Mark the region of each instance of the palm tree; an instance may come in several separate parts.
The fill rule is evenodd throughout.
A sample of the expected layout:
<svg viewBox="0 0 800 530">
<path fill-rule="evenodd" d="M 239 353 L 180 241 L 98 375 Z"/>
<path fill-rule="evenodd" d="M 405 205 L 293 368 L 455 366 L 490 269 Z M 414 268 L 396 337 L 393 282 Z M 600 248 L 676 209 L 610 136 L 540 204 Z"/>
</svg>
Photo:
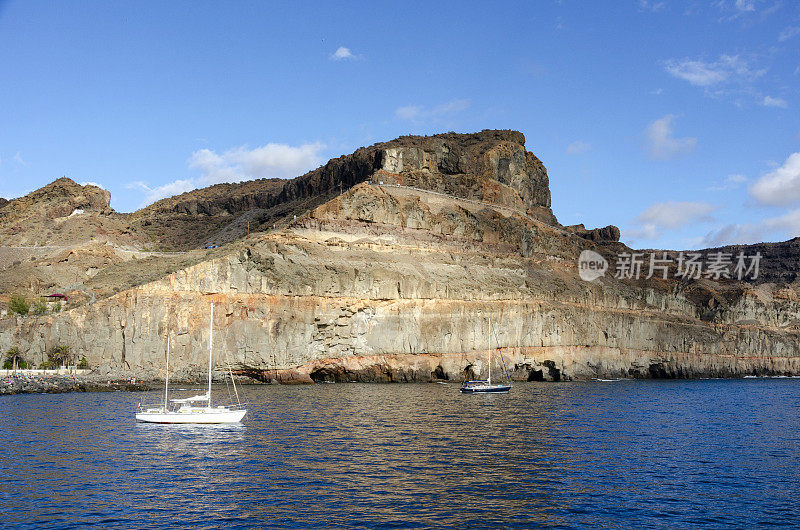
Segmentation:
<svg viewBox="0 0 800 530">
<path fill-rule="evenodd" d="M 10 348 L 6 353 L 7 359 L 11 361 L 12 365 L 12 370 L 17 371 L 18 360 L 22 358 L 18 347 L 15 346 Z"/>
<path fill-rule="evenodd" d="M 70 347 L 66 345 L 57 345 L 52 347 L 48 355 L 52 361 L 56 362 L 62 366 L 70 366 L 72 358 L 72 353 Z"/>
</svg>

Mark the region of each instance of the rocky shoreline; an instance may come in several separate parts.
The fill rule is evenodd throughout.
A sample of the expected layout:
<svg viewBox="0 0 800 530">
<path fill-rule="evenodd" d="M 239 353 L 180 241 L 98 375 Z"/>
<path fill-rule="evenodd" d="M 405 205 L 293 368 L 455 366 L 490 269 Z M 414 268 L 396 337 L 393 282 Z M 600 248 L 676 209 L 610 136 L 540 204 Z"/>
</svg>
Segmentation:
<svg viewBox="0 0 800 530">
<path fill-rule="evenodd" d="M 96 371 L 83 374 L 32 374 L 23 372 L 0 376 L 0 395 L 7 395 L 31 393 L 103 392 L 112 392 L 119 391 L 140 392 L 160 389 L 163 390 L 164 383 L 163 379 L 154 378 L 141 371 L 133 372 L 129 371 L 113 372 Z M 205 373 L 187 371 L 170 378 L 170 386 L 206 386 Z M 247 375 L 234 374 L 236 385 L 258 385 L 283 383 L 283 381 L 267 379 L 255 379 Z M 223 372 L 215 372 L 213 376 L 213 384 L 222 384 L 226 376 Z M 285 384 L 297 384 L 293 380 Z M 310 379 L 307 383 L 314 383 Z"/>
<path fill-rule="evenodd" d="M 32 375 L 11 375 L 0 378 L 0 395 L 8 395 L 30 393 L 56 393 L 79 392 L 147 391 L 153 389 L 153 383 L 131 379 L 107 379 L 101 380 L 96 377 L 65 375 L 50 375 L 46 376 Z"/>
</svg>

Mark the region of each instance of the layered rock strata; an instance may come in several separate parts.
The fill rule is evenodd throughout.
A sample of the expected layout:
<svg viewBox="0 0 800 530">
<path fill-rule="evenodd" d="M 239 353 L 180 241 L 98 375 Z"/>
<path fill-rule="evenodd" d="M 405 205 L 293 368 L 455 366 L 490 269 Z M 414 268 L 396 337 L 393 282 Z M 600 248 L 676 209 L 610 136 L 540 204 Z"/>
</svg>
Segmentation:
<svg viewBox="0 0 800 530">
<path fill-rule="evenodd" d="M 520 132 L 487 130 L 472 134 L 444 134 L 427 137 L 408 136 L 358 149 L 354 153 L 333 159 L 317 169 L 291 180 L 264 179 L 232 184 L 222 184 L 164 199 L 131 215 L 131 221 L 168 246 L 183 250 L 207 244 L 227 243 L 245 234 L 248 229 L 269 228 L 280 221 L 318 205 L 359 183 L 369 181 L 402 184 L 466 198 L 505 204 L 525 209 L 549 222 L 555 222 L 550 207 L 549 180 L 543 164 L 531 153 L 525 150 L 525 138 Z"/>
<path fill-rule="evenodd" d="M 492 344 L 500 351 L 510 373 L 517 380 L 557 380 L 630 377 L 706 377 L 800 373 L 797 300 L 774 292 L 769 299 L 756 290 L 744 292 L 710 322 L 702 319 L 701 309 L 681 292 L 608 278 L 586 283 L 578 278 L 575 259 L 588 240 L 530 218 L 465 201 L 462 205 L 402 189 L 361 184 L 343 196 L 318 208 L 284 232 L 264 235 L 236 246 L 230 253 L 177 272 L 159 280 L 60 315 L 3 321 L 0 348 L 15 343 L 39 360 L 55 344 L 68 343 L 101 372 L 125 370 L 158 376 L 162 368 L 167 333 L 172 335 L 172 363 L 181 378 L 197 377 L 204 369 L 210 301 L 216 302 L 215 334 L 218 369 L 229 363 L 239 372 L 261 379 L 287 382 L 336 381 L 400 381 L 455 380 L 486 375 L 489 318 L 493 324 Z"/>
</svg>

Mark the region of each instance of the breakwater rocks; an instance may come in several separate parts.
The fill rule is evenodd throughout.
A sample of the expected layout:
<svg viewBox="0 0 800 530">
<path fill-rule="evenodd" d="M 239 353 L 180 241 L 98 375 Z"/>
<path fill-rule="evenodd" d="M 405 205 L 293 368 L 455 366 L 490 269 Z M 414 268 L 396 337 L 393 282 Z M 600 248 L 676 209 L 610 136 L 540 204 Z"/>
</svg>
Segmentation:
<svg viewBox="0 0 800 530">
<path fill-rule="evenodd" d="M 151 383 L 132 380 L 107 380 L 101 381 L 94 378 L 89 378 L 78 376 L 65 376 L 59 375 L 47 376 L 12 375 L 0 378 L 0 395 L 5 395 L 29 393 L 55 393 L 78 392 L 102 392 L 125 391 L 147 391 L 152 389 Z"/>
</svg>

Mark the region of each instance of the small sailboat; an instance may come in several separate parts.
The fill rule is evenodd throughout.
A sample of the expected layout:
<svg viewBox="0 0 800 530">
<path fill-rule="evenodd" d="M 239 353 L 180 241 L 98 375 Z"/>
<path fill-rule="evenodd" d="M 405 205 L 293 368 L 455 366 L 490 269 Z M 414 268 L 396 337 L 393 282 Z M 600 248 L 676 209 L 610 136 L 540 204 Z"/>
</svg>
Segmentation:
<svg viewBox="0 0 800 530">
<path fill-rule="evenodd" d="M 212 302 L 209 343 L 208 378 L 207 393 L 187 398 L 169 399 L 169 335 L 167 342 L 167 373 L 165 379 L 164 403 L 158 406 L 144 406 L 140 404 L 135 417 L 137 421 L 155 423 L 204 424 L 220 424 L 241 422 L 247 411 L 241 407 L 232 373 L 230 373 L 237 402 L 237 406 L 212 405 L 211 392 L 213 344 L 213 313 L 214 305 Z"/>
<path fill-rule="evenodd" d="M 511 383 L 492 383 L 491 370 L 492 353 L 491 342 L 491 320 L 489 320 L 489 337 L 488 368 L 488 378 L 485 380 L 477 380 L 465 381 L 460 388 L 460 392 L 465 393 L 508 393 L 511 388 Z"/>
</svg>

